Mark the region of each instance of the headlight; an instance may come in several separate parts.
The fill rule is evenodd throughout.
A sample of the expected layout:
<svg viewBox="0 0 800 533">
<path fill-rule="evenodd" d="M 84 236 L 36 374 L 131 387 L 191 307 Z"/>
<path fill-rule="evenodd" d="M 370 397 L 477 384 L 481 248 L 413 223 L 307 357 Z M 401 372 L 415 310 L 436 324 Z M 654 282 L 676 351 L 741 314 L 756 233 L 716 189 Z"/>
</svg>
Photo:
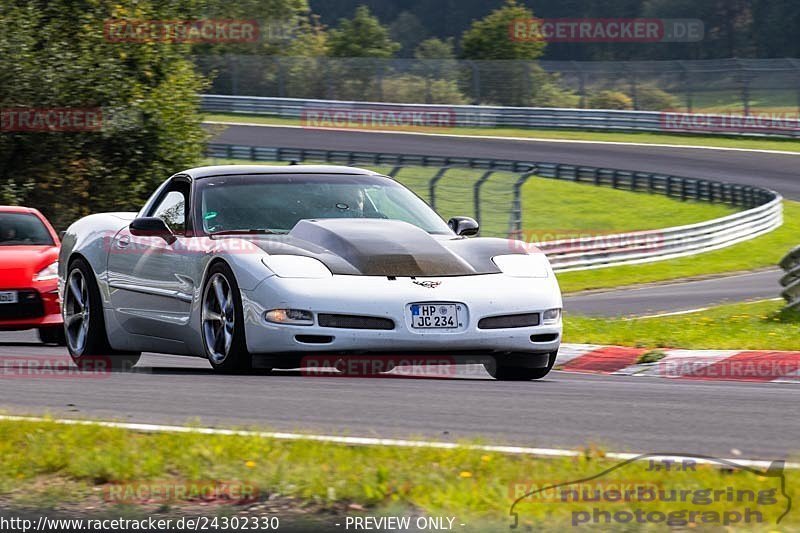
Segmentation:
<svg viewBox="0 0 800 533">
<path fill-rule="evenodd" d="M 561 308 L 553 308 L 545 311 L 542 315 L 542 324 L 549 325 L 556 324 L 560 321 L 561 315 Z"/>
<path fill-rule="evenodd" d="M 547 278 L 549 269 L 548 267 L 549 263 L 544 254 L 540 253 L 534 254 L 525 254 L 503 255 L 493 257 L 493 261 L 502 272 L 507 275 L 512 277 L 535 278 Z"/>
<path fill-rule="evenodd" d="M 270 322 L 281 324 L 300 325 L 314 325 L 313 316 L 311 312 L 303 310 L 291 309 L 276 309 L 265 312 L 265 319 Z"/>
<path fill-rule="evenodd" d="M 279 277 L 288 278 L 328 278 L 333 275 L 324 264 L 316 259 L 302 256 L 286 255 L 271 255 L 261 261 Z"/>
<path fill-rule="evenodd" d="M 38 272 L 34 278 L 34 281 L 45 281 L 55 279 L 58 277 L 58 261 L 55 261 L 43 269 Z"/>
</svg>

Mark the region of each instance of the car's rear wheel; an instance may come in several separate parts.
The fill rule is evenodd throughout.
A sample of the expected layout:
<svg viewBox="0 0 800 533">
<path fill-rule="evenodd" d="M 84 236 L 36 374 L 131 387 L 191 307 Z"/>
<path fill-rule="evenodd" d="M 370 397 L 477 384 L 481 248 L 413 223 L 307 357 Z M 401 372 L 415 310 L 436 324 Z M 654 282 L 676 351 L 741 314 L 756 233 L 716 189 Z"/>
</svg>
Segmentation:
<svg viewBox="0 0 800 533">
<path fill-rule="evenodd" d="M 38 336 L 41 342 L 45 344 L 53 344 L 61 346 L 67 345 L 63 327 L 47 327 L 47 328 L 38 328 Z"/>
<path fill-rule="evenodd" d="M 555 363 L 557 356 L 557 352 L 553 352 L 549 354 L 547 367 L 532 368 L 506 363 L 499 357 L 494 364 L 484 364 L 487 371 L 493 378 L 503 381 L 522 381 L 537 380 L 545 377 L 552 369 Z"/>
<path fill-rule="evenodd" d="M 76 258 L 69 264 L 62 308 L 64 320 L 64 334 L 68 350 L 74 363 L 81 369 L 95 371 L 105 369 L 128 370 L 138 363 L 141 354 L 134 352 L 124 352 L 113 350 L 109 344 L 104 322 L 102 301 L 95 277 L 88 263 L 83 258 Z"/>
<path fill-rule="evenodd" d="M 235 277 L 227 264 L 220 262 L 211 266 L 204 285 L 201 315 L 201 324 L 204 352 L 214 369 L 221 372 L 244 372 L 252 369 L 252 358 L 246 347 L 241 296 Z"/>
</svg>

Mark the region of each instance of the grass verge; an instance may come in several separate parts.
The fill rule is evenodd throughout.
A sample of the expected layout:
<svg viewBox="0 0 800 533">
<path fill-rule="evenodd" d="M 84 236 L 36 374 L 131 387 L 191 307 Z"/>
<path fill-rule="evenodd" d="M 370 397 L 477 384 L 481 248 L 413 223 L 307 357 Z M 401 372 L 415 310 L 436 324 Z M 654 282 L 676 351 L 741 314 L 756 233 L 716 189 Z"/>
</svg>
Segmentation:
<svg viewBox="0 0 800 533">
<path fill-rule="evenodd" d="M 785 311 L 785 301 L 761 301 L 720 306 L 696 313 L 652 318 L 631 319 L 615 318 L 594 318 L 569 315 L 565 316 L 565 342 L 644 347 L 655 348 L 773 350 L 800 351 L 800 311 Z"/>
<path fill-rule="evenodd" d="M 40 423 L 0 421 L 0 494 L 7 504 L 41 510 L 60 497 L 79 506 L 87 500 L 101 506 L 98 512 L 136 513 L 139 505 L 134 501 L 121 506 L 112 501 L 97 502 L 91 494 L 119 494 L 128 486 L 183 486 L 194 481 L 220 481 L 246 484 L 257 500 L 268 500 L 277 495 L 292 497 L 293 509 L 316 508 L 321 525 L 333 526 L 345 514 L 428 516 L 455 517 L 457 529 L 465 531 L 508 531 L 511 506 L 517 498 L 523 498 L 515 508 L 522 527 L 531 530 L 558 530 L 575 522 L 576 512 L 641 510 L 672 514 L 675 524 L 692 527 L 702 521 L 685 513 L 694 509 L 713 513 L 738 512 L 741 519 L 746 507 L 757 507 L 765 522 L 755 529 L 769 529 L 786 509 L 786 497 L 780 490 L 780 479 L 742 470 L 722 470 L 701 464 L 687 469 L 653 470 L 647 461 L 625 464 L 605 459 L 597 447 L 590 447 L 580 457 L 544 459 L 521 455 L 507 455 L 467 449 L 449 450 L 390 447 L 355 447 L 307 441 L 286 441 L 260 437 L 181 434 L 142 434 L 120 429 Z M 546 491 L 535 496 L 524 495 L 551 485 L 571 482 L 600 474 L 598 479 L 588 484 L 566 485 L 571 490 L 609 491 L 625 483 L 630 488 L 701 491 L 728 488 L 771 496 L 756 503 L 688 501 L 672 504 L 663 499 L 621 502 L 605 496 L 600 503 L 570 500 L 574 493 Z M 159 512 L 168 514 L 172 506 L 180 507 L 180 500 L 160 505 Z M 786 483 L 789 496 L 799 497 L 795 483 Z M 212 504 L 199 507 L 206 516 L 216 513 Z M 781 524 L 798 526 L 797 512 Z M 753 530 L 753 524 L 732 524 L 734 528 Z M 235 505 L 224 510 L 230 515 L 241 511 Z M 83 506 L 83 516 L 93 513 Z M 604 474 L 613 465 L 619 468 Z"/>
<path fill-rule="evenodd" d="M 736 148 L 800 152 L 800 141 L 789 139 L 733 138 L 722 136 L 682 134 L 638 133 L 623 133 L 594 131 L 560 130 L 538 130 L 497 127 L 495 128 L 438 128 L 424 131 L 430 133 L 501 137 L 518 137 L 542 139 L 575 140 L 656 144 L 703 146 L 725 148 Z M 240 114 L 209 114 L 204 116 L 205 121 L 301 126 L 303 122 L 299 119 L 290 119 Z"/>
</svg>

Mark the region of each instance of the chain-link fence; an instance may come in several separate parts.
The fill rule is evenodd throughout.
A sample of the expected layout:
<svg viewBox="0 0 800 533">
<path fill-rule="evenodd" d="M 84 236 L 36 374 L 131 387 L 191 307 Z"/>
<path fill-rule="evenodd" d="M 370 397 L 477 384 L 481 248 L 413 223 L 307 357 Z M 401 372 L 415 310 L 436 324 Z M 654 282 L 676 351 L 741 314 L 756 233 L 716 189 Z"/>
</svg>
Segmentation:
<svg viewBox="0 0 800 533">
<path fill-rule="evenodd" d="M 800 111 L 800 59 L 601 62 L 430 60 L 226 55 L 222 56 L 196 56 L 195 61 L 199 70 L 212 79 L 208 93 L 214 94 L 416 103 L 653 110 L 732 113 L 796 113 Z"/>
</svg>

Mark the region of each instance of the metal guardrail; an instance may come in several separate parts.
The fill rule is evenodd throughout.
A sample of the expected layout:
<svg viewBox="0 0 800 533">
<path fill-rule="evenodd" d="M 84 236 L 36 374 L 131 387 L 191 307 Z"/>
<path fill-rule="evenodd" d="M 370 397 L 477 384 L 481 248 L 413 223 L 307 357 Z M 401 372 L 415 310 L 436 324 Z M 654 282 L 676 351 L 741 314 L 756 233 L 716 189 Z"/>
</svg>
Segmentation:
<svg viewBox="0 0 800 533">
<path fill-rule="evenodd" d="M 800 307 L 800 246 L 796 247 L 784 257 L 780 263 L 781 268 L 787 273 L 780 279 L 780 285 L 785 288 L 781 294 L 788 304 L 788 308 L 796 308 Z"/>
<path fill-rule="evenodd" d="M 782 197 L 769 189 L 708 180 L 625 170 L 566 165 L 557 163 L 506 160 L 308 149 L 260 147 L 210 143 L 207 150 L 208 157 L 260 161 L 314 161 L 350 165 L 392 166 L 391 176 L 404 167 L 440 167 L 428 184 L 431 203 L 435 209 L 437 184 L 450 168 L 484 169 L 484 173 L 473 185 L 474 210 L 480 223 L 481 189 L 493 172 L 505 171 L 520 174 L 513 186 L 513 204 L 508 236 L 523 241 L 521 188 L 533 176 L 604 186 L 636 192 L 646 192 L 686 200 L 728 204 L 743 207 L 743 211 L 710 221 L 670 228 L 547 242 L 534 244 L 547 254 L 554 268 L 559 271 L 582 270 L 626 264 L 635 264 L 691 255 L 726 247 L 768 233 L 782 224 Z"/>
<path fill-rule="evenodd" d="M 800 119 L 780 116 L 741 116 L 640 111 L 522 107 L 498 107 L 486 106 L 411 104 L 241 96 L 201 95 L 201 105 L 204 112 L 264 115 L 283 118 L 304 119 L 314 128 L 319 122 L 334 127 L 336 121 L 356 120 L 360 122 L 364 117 L 355 117 L 356 113 L 372 113 L 366 120 L 379 123 L 363 127 L 381 129 L 382 122 L 393 118 L 412 121 L 411 114 L 437 113 L 438 126 L 467 127 L 513 127 L 531 129 L 571 129 L 599 131 L 683 133 L 726 135 L 750 135 L 776 137 L 800 138 Z M 397 124 L 384 125 L 383 129 L 397 128 Z M 345 117 L 349 111 L 353 117 Z"/>
</svg>

